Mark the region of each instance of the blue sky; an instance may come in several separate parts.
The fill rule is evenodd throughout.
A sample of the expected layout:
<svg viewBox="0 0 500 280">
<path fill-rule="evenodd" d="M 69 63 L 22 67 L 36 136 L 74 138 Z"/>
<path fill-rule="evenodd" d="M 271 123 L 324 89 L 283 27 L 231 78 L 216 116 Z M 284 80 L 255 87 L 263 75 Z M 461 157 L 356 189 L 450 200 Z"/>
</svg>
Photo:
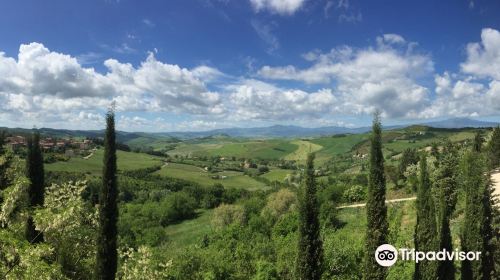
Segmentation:
<svg viewBox="0 0 500 280">
<path fill-rule="evenodd" d="M 290 124 L 315 127 L 328 125 L 357 126 L 368 125 L 374 109 L 382 110 L 385 123 L 392 124 L 453 117 L 469 117 L 500 121 L 500 1 L 365 1 L 343 0 L 237 0 L 136 1 L 128 0 L 61 1 L 3 1 L 0 6 L 0 126 L 73 128 L 94 129 L 103 127 L 102 114 L 113 99 L 118 106 L 118 129 L 133 131 L 202 130 L 224 127 L 242 127 Z"/>
</svg>

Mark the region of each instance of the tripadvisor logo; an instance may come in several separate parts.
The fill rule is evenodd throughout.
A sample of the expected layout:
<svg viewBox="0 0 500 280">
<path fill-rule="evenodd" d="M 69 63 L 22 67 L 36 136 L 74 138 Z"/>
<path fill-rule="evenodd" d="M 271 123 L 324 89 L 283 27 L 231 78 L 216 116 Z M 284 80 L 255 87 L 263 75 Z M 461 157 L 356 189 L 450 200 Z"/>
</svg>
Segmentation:
<svg viewBox="0 0 500 280">
<path fill-rule="evenodd" d="M 398 255 L 401 260 L 406 261 L 412 261 L 417 263 L 425 260 L 430 261 L 442 261 L 446 260 L 457 261 L 457 260 L 462 261 L 467 260 L 472 261 L 476 261 L 480 259 L 481 252 L 465 252 L 456 250 L 451 252 L 444 249 L 440 251 L 435 252 L 435 251 L 424 252 L 413 249 L 401 248 L 398 250 L 393 246 L 389 244 L 383 244 L 378 247 L 375 252 L 375 259 L 379 265 L 386 267 L 392 266 L 398 259 Z"/>
</svg>

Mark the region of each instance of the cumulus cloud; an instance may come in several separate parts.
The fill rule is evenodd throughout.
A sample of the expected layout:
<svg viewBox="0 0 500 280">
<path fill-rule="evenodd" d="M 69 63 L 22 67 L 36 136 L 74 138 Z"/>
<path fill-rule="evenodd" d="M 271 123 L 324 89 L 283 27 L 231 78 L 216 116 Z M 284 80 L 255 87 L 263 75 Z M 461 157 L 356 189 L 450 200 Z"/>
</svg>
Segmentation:
<svg viewBox="0 0 500 280">
<path fill-rule="evenodd" d="M 465 73 L 471 74 L 480 77 L 492 78 L 493 79 L 500 80 L 500 32 L 494 29 L 486 28 L 481 31 L 481 42 L 477 42 L 468 44 L 466 49 L 467 53 L 467 61 L 461 64 L 461 70 Z"/>
<path fill-rule="evenodd" d="M 294 120 L 304 118 L 316 118 L 326 113 L 332 112 L 335 108 L 336 98 L 330 89 L 324 89 L 310 93 L 302 90 L 294 89 L 290 90 L 277 87 L 268 83 L 256 80 L 245 80 L 240 83 L 228 86 L 227 89 L 231 93 L 229 97 L 233 108 L 233 118 L 241 120 Z"/>
<path fill-rule="evenodd" d="M 264 10 L 271 11 L 269 12 L 284 15 L 291 15 L 298 11 L 304 4 L 307 0 L 249 0 L 254 9 L 258 12 Z"/>
<path fill-rule="evenodd" d="M 500 109 L 500 31 L 487 28 L 482 30 L 481 35 L 481 42 L 469 43 L 466 48 L 466 58 L 464 62 L 460 64 L 460 73 L 451 74 L 447 72 L 435 76 L 436 90 L 437 96 L 431 105 L 422 112 L 422 115 L 430 117 L 445 116 L 478 116 L 499 115 Z"/>
<path fill-rule="evenodd" d="M 265 66 L 259 70 L 258 76 L 268 79 L 291 80 L 304 82 L 310 84 L 322 84 L 327 85 L 336 84 L 336 90 L 346 106 L 359 113 L 368 113 L 378 108 L 382 109 L 388 117 L 415 117 L 418 111 L 429 103 L 429 90 L 417 82 L 420 77 L 433 73 L 433 62 L 427 55 L 414 54 L 405 50 L 400 51 L 386 45 L 379 48 L 357 49 L 346 47 L 334 48 L 328 53 L 313 52 L 306 54 L 304 58 L 314 63 L 310 68 L 299 69 L 291 65 L 280 67 Z M 404 44 L 405 40 L 400 35 L 390 34 L 379 39 L 385 42 L 395 43 L 399 45 Z"/>
<path fill-rule="evenodd" d="M 219 70 L 206 66 L 200 66 L 193 69 L 182 68 L 176 65 L 159 62 L 152 53 L 137 68 L 128 63 L 122 63 L 114 59 L 107 59 L 104 64 L 108 71 L 103 74 L 97 72 L 92 68 L 82 66 L 76 58 L 69 55 L 51 51 L 39 42 L 20 45 L 18 58 L 7 57 L 4 52 L 0 54 L 0 108 L 14 118 L 20 114 L 34 121 L 51 121 L 60 119 L 70 113 L 81 117 L 72 119 L 83 121 L 80 114 L 81 110 L 96 112 L 106 108 L 115 99 L 119 111 L 163 111 L 192 114 L 221 114 L 225 110 L 218 94 L 207 90 L 206 84 L 222 74 Z"/>
<path fill-rule="evenodd" d="M 174 65 L 160 62 L 151 53 L 138 67 L 112 59 L 107 59 L 104 63 L 108 70 L 105 74 L 98 73 L 92 68 L 86 68 L 79 64 L 77 59 L 68 55 L 50 51 L 38 42 L 20 46 L 17 62 L 14 58 L 7 57 L 1 52 L 0 57 L 0 92 L 11 100 L 10 104 L 16 104 L 15 100 L 33 97 L 40 99 L 54 101 L 56 107 L 60 104 L 65 104 L 67 100 L 74 99 L 71 103 L 83 102 L 92 97 L 104 101 L 114 99 L 124 102 L 117 105 L 124 110 L 172 110 L 180 112 L 197 113 L 223 112 L 218 94 L 207 91 L 204 79 L 208 80 L 220 74 L 219 70 L 205 66 L 201 66 L 191 70 Z"/>
</svg>

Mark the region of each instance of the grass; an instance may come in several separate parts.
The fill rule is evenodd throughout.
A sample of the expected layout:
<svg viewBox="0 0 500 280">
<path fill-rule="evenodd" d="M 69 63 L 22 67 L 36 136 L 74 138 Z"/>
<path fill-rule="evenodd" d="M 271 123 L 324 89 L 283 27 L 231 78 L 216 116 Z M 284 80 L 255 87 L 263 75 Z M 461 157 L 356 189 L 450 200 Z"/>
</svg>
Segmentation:
<svg viewBox="0 0 500 280">
<path fill-rule="evenodd" d="M 257 181 L 241 172 L 233 171 L 225 171 L 214 174 L 210 173 L 199 167 L 185 164 L 170 163 L 155 173 L 159 174 L 159 175 L 191 181 L 199 184 L 203 186 L 210 186 L 216 183 L 220 183 L 228 188 L 240 188 L 252 190 L 264 189 L 268 187 L 264 183 Z M 213 179 L 210 177 L 215 175 L 228 176 L 223 179 Z"/>
<path fill-rule="evenodd" d="M 298 140 L 290 142 L 298 147 L 296 150 L 289 154 L 284 157 L 285 160 L 294 160 L 300 162 L 305 162 L 307 158 L 308 153 L 316 152 L 317 151 L 323 148 L 321 145 L 314 143 L 310 141 L 301 140 Z"/>
<path fill-rule="evenodd" d="M 99 174 L 102 172 L 103 160 L 103 149 L 99 149 L 88 159 L 84 159 L 81 157 L 74 157 L 66 162 L 58 162 L 49 164 L 45 164 L 45 169 L 48 171 L 55 171 L 82 172 L 84 173 L 89 172 L 93 174 Z M 161 158 L 141 153 L 136 153 L 121 151 L 117 151 L 117 164 L 119 170 L 132 170 L 150 167 L 162 164 Z"/>
<path fill-rule="evenodd" d="M 289 154 L 298 149 L 297 145 L 290 143 L 290 141 L 282 139 L 273 139 L 269 140 L 254 140 L 240 141 L 234 140 L 230 141 L 226 140 L 216 143 L 185 143 L 178 145 L 174 150 L 167 152 L 171 155 L 195 156 L 200 157 L 206 156 L 208 157 L 217 156 L 242 158 L 265 159 L 279 159 Z"/>
<path fill-rule="evenodd" d="M 292 170 L 278 169 L 273 169 L 268 172 L 260 176 L 261 177 L 265 178 L 272 182 L 274 181 L 283 182 L 285 178 L 287 175 L 292 173 Z"/>
<path fill-rule="evenodd" d="M 205 234 L 208 234 L 212 231 L 210 222 L 213 210 L 198 210 L 198 217 L 194 219 L 184 221 L 178 224 L 172 225 L 166 227 L 165 232 L 167 236 L 169 241 L 169 245 L 170 249 L 174 250 L 181 250 L 189 245 L 194 244 L 198 242 L 202 239 Z"/>
<path fill-rule="evenodd" d="M 324 147 L 316 153 L 316 164 L 320 165 L 329 160 L 333 156 L 346 153 L 350 151 L 353 147 L 353 146 L 362 141 L 368 139 L 368 134 L 351 134 L 353 135 L 337 136 L 327 137 L 323 137 L 311 140 L 310 142 L 317 144 Z"/>
</svg>

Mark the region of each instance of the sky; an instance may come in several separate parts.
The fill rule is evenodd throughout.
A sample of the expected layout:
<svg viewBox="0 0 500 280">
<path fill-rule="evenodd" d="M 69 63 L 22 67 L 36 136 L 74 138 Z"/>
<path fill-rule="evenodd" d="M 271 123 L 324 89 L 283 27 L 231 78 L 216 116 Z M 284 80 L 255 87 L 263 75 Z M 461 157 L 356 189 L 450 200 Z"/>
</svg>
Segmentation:
<svg viewBox="0 0 500 280">
<path fill-rule="evenodd" d="M 308 127 L 337 126 L 356 127 L 369 125 L 375 110 L 381 111 L 384 124 L 390 125 L 462 117 L 500 122 L 500 1 L 460 0 L 424 1 L 378 0 L 186 0 L 157 1 L 145 0 L 63 0 L 41 1 L 0 1 L 0 127 L 44 127 L 74 129 L 102 129 L 105 125 L 103 116 L 112 103 L 116 104 L 117 128 L 121 130 L 151 132 L 208 130 L 217 128 L 270 126 L 278 124 Z"/>
</svg>

